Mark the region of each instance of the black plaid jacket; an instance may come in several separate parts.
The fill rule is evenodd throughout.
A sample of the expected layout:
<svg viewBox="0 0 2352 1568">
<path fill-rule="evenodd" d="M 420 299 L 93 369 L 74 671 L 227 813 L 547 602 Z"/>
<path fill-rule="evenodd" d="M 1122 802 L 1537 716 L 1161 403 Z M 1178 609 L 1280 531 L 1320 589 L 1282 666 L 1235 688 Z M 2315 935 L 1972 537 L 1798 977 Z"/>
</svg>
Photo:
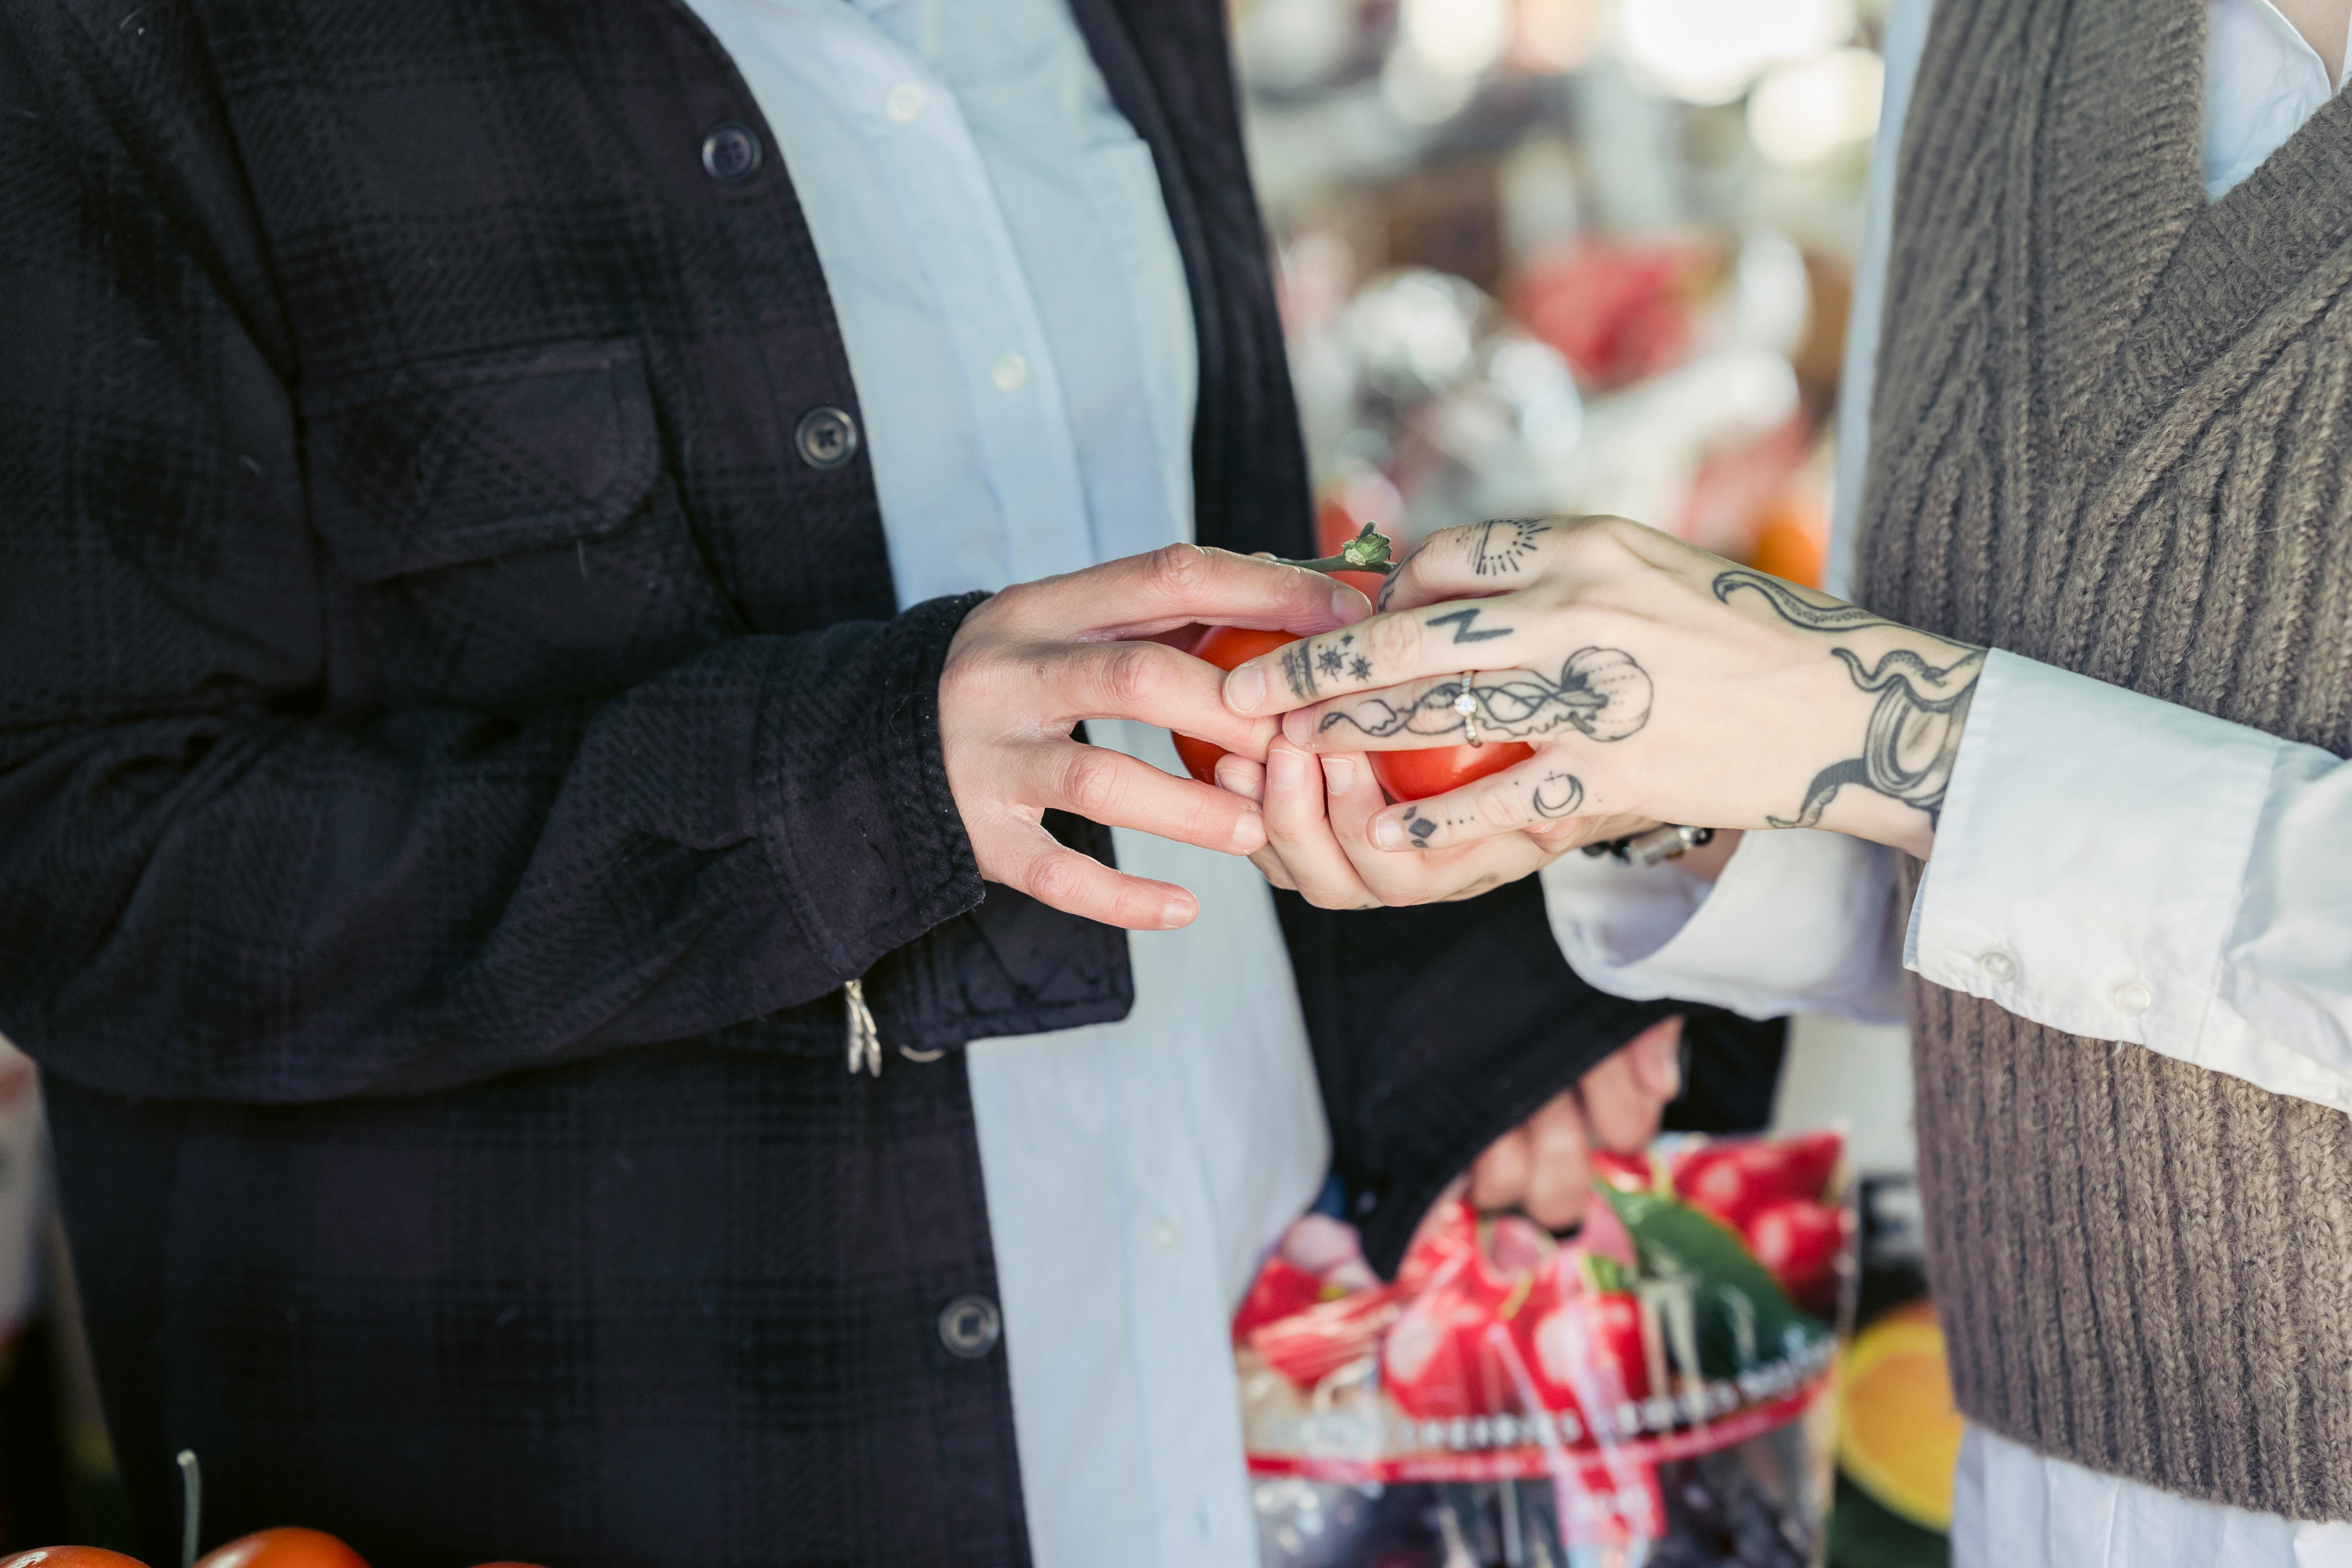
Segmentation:
<svg viewBox="0 0 2352 1568">
<path fill-rule="evenodd" d="M 994 1286 L 961 1055 L 845 1074 L 838 986 L 865 974 L 887 1043 L 922 1048 L 1122 1016 L 1130 1003 L 1124 938 L 982 885 L 943 779 L 934 708 L 937 670 L 970 598 L 897 612 L 867 465 L 814 465 L 794 440 L 810 411 L 858 404 L 784 163 L 728 59 L 678 0 L 0 0 L 0 1024 L 46 1067 L 67 1207 L 119 1456 L 153 1559 L 177 1540 L 171 1453 L 191 1446 L 206 1462 L 208 1540 L 289 1521 L 336 1530 L 376 1563 L 1019 1564 L 1026 1550 L 1002 1352 L 963 1357 L 941 1342 L 941 1308 Z M 1599 998 L 1573 981 L 1526 884 L 1462 906 L 1364 916 L 1283 909 L 1341 1161 L 1381 1256 L 1467 1156 L 1661 1010 Z M 1307 553 L 1305 477 L 1216 0 L 1075 0 L 1115 97 L 1156 155 L 1201 328 L 1196 487 L 1203 542 Z"/>
</svg>

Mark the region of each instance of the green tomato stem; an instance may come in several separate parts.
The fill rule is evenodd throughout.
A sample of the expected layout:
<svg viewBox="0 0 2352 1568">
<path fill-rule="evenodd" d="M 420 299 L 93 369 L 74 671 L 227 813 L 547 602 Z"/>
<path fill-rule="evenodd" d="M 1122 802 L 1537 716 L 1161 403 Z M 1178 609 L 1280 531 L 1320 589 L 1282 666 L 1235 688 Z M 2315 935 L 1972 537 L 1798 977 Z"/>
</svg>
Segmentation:
<svg viewBox="0 0 2352 1568">
<path fill-rule="evenodd" d="M 1338 553 L 1308 561 L 1285 561 L 1281 563 L 1327 574 L 1343 570 L 1373 572 L 1386 577 L 1397 569 L 1391 558 L 1391 542 L 1371 523 L 1367 522 L 1358 535 L 1346 542 Z"/>
</svg>

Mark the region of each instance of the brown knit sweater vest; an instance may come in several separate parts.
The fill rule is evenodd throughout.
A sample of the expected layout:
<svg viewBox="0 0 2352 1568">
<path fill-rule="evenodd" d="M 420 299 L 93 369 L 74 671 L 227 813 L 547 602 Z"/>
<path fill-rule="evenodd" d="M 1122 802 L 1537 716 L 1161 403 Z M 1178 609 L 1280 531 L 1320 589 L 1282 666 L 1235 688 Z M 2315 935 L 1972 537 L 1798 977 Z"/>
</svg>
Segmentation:
<svg viewBox="0 0 2352 1568">
<path fill-rule="evenodd" d="M 1860 601 L 1903 622 L 2021 654 L 2344 754 L 2352 743 L 2352 102 L 2339 96 L 2247 181 L 2209 207 L 2199 178 L 2205 0 L 1939 0 L 1904 138 L 1868 489 Z M 1950 991 L 1914 985 L 1919 1155 L 1934 1286 L 1947 1323 L 1958 1400 L 1970 1418 L 2038 1450 L 2194 1497 L 2303 1518 L 2352 1520 L 2352 1119 L 2138 1048 L 2070 1037 Z M 2312 846 L 2352 872 L 2352 845 Z"/>
</svg>

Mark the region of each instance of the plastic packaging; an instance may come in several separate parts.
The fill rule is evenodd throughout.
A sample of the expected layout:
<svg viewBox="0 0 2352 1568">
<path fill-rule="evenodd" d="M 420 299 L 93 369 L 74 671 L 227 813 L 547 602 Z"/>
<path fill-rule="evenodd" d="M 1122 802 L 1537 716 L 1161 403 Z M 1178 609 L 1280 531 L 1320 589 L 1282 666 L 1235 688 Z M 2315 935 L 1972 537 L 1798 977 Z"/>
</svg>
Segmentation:
<svg viewBox="0 0 2352 1568">
<path fill-rule="evenodd" d="M 1456 1201 L 1432 1214 L 1391 1284 L 1372 1279 L 1335 1220 L 1305 1221 L 1269 1262 L 1236 1321 L 1236 1355 L 1265 1568 L 1638 1568 L 1727 1564 L 1799 1568 L 1816 1559 L 1829 1489 L 1827 1400 L 1840 1302 L 1853 1271 L 1852 1216 L 1834 1202 L 1843 1141 L 1828 1132 L 1782 1140 L 1664 1140 L 1646 1155 L 1595 1160 L 1595 1195 L 1581 1228 L 1564 1245 L 1520 1217 L 1482 1218 Z"/>
</svg>

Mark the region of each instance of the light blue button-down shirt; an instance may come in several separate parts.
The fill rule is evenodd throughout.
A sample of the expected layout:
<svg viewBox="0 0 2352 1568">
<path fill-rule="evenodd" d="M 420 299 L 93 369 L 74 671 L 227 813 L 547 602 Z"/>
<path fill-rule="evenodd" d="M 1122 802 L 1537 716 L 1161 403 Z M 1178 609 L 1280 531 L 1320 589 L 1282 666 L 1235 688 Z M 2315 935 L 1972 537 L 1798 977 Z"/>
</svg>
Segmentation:
<svg viewBox="0 0 2352 1568">
<path fill-rule="evenodd" d="M 856 384 L 900 605 L 1068 571 L 1192 537 L 1191 443 L 1196 374 L 1190 300 L 1149 151 L 1113 105 L 1063 0 L 688 0 L 732 56 L 776 136 L 821 258 Z M 1328 1159 L 1327 1136 L 1285 949 L 1264 882 L 1246 862 L 1118 829 L 1120 866 L 1192 888 L 1202 910 L 1192 928 L 1131 939 L 1137 1005 L 1125 1023 L 973 1045 L 967 1054 L 997 1265 L 1027 1516 L 1039 1568 L 1225 1568 L 1256 1560 L 1226 1322 L 1265 1250 L 1313 1195 Z M 1094 739 L 1180 772 L 1165 732 L 1116 721 L 1089 726 Z"/>
</svg>

